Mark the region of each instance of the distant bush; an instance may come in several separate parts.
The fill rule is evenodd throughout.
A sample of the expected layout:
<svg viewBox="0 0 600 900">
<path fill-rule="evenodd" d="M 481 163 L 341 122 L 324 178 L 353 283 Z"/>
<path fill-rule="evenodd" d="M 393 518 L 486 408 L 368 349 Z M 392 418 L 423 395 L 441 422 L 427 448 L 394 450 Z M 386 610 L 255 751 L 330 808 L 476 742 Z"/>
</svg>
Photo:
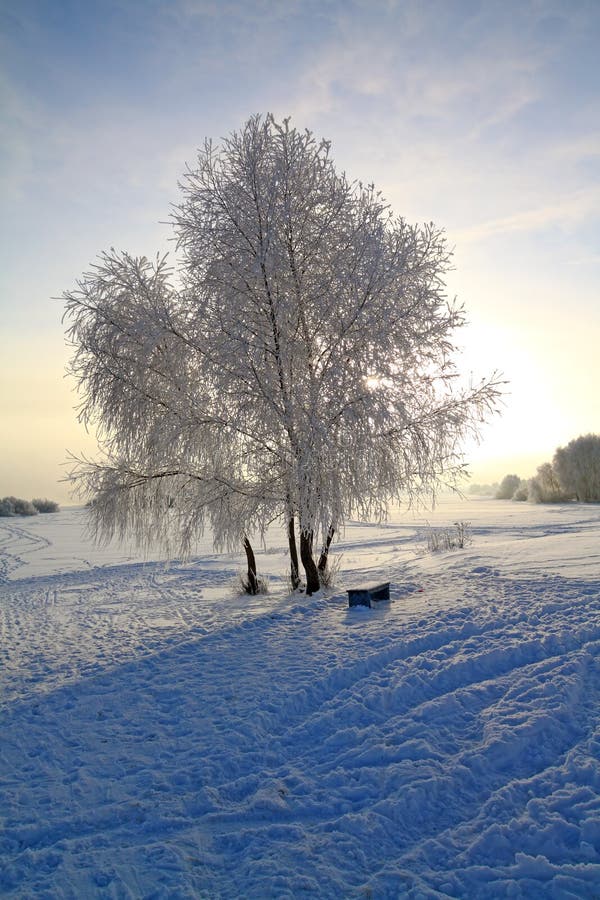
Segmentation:
<svg viewBox="0 0 600 900">
<path fill-rule="evenodd" d="M 0 499 L 0 515 L 6 517 L 22 515 L 27 516 L 36 515 L 37 511 L 31 502 L 12 496 L 8 496 Z"/>
<path fill-rule="evenodd" d="M 57 502 L 47 499 L 34 498 L 32 501 L 32 504 L 39 513 L 53 513 L 59 511 L 59 505 Z"/>
<path fill-rule="evenodd" d="M 37 515 L 38 512 L 45 513 L 55 512 L 59 511 L 59 505 L 54 501 L 36 498 L 32 502 L 12 496 L 6 496 L 0 500 L 0 517 L 25 516 L 30 516 Z"/>
<path fill-rule="evenodd" d="M 600 501 L 600 435 L 588 434 L 573 440 L 564 448 L 557 448 L 553 460 L 553 469 L 564 491 L 582 502 L 589 502 Z"/>
<path fill-rule="evenodd" d="M 36 515 L 37 511 L 31 502 L 23 499 L 18 499 L 15 503 L 15 514 L 18 515 L 29 516 Z"/>
<path fill-rule="evenodd" d="M 2 498 L 0 501 L 0 517 L 6 517 L 15 515 L 14 510 L 14 506 L 10 502 L 9 498 Z"/>
<path fill-rule="evenodd" d="M 509 474 L 503 478 L 495 495 L 495 499 L 504 499 L 508 500 L 512 499 L 515 493 L 520 488 L 521 480 L 519 476 L 515 474 Z"/>
</svg>

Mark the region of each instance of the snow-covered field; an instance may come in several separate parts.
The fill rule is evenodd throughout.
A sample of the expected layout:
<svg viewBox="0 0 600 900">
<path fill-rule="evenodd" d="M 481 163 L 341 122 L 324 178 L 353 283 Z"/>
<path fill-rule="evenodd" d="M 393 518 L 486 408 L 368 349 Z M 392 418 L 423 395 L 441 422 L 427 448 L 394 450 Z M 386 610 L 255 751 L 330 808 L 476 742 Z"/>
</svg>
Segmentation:
<svg viewBox="0 0 600 900">
<path fill-rule="evenodd" d="M 255 600 L 237 597 L 232 583 L 242 559 L 214 554 L 208 539 L 189 564 L 143 561 L 123 547 L 96 550 L 82 537 L 83 510 L 0 522 L 0 896 L 36 898 L 277 898 L 322 897 L 600 898 L 600 506 L 541 506 L 477 499 L 443 502 L 429 518 L 434 525 L 471 520 L 474 540 L 465 550 L 424 555 L 422 522 L 399 514 L 385 527 L 350 525 L 341 544 L 342 568 L 336 592 L 322 598 L 286 597 L 284 541 L 275 531 L 258 561 L 271 582 L 270 595 Z M 348 608 L 344 588 L 385 579 L 392 582 L 392 601 L 373 610 Z"/>
</svg>

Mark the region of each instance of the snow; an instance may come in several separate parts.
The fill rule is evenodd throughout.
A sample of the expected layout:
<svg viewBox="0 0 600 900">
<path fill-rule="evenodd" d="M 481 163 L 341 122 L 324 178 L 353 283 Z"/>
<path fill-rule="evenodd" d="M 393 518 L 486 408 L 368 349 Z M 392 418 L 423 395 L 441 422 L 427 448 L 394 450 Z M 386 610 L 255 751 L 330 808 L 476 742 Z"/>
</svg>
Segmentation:
<svg viewBox="0 0 600 900">
<path fill-rule="evenodd" d="M 335 594 L 286 596 L 284 537 L 274 530 L 257 561 L 270 580 L 270 595 L 249 599 L 236 596 L 234 582 L 243 559 L 213 553 L 208 536 L 189 563 L 142 560 L 129 548 L 113 545 L 97 551 L 83 536 L 84 510 L 0 522 L 0 788 L 0 896 L 47 898 L 268 898 L 326 897 L 589 898 L 600 897 L 600 506 L 571 504 L 547 507 L 479 499 L 443 502 L 427 519 L 435 526 L 470 520 L 474 542 L 465 549 L 431 555 L 424 552 L 425 517 L 397 513 L 386 526 L 350 525 L 337 549 L 344 556 Z M 348 607 L 344 588 L 390 579 L 392 600 L 373 609 Z"/>
</svg>

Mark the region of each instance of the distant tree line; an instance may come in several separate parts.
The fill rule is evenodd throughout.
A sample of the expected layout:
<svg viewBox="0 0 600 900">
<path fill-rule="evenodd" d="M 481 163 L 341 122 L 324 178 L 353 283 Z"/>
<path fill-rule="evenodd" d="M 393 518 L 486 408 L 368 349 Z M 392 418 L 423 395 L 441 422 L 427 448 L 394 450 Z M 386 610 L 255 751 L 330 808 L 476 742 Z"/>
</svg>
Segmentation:
<svg viewBox="0 0 600 900">
<path fill-rule="evenodd" d="M 469 484 L 468 493 L 472 495 L 483 496 L 489 496 L 494 497 L 499 489 L 499 485 L 498 481 L 493 483 L 486 483 L 482 484 L 478 483 Z"/>
<path fill-rule="evenodd" d="M 51 513 L 59 511 L 59 504 L 49 499 L 35 498 L 31 501 L 26 500 L 12 496 L 6 496 L 0 500 L 0 517 L 27 516 L 37 515 L 39 513 Z"/>
<path fill-rule="evenodd" d="M 545 463 L 538 467 L 536 475 L 526 481 L 514 474 L 506 475 L 502 480 L 495 494 L 496 499 L 508 499 L 538 503 L 564 502 L 574 500 L 581 502 L 600 502 L 600 435 L 588 434 L 574 439 L 565 447 L 561 447 L 556 450 L 552 462 Z"/>
</svg>

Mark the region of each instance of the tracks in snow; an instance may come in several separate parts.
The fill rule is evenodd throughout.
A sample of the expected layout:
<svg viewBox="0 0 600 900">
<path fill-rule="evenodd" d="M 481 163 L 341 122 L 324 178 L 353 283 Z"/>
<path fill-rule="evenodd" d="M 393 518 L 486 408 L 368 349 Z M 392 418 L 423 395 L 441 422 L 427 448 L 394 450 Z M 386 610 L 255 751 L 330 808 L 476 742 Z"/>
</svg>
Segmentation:
<svg viewBox="0 0 600 900">
<path fill-rule="evenodd" d="M 115 891 L 152 859 L 158 886 L 166 891 L 206 892 L 222 896 L 263 896 L 278 871 L 291 870 L 293 890 L 334 897 L 350 889 L 387 897 L 417 887 L 468 897 L 485 888 L 484 871 L 494 853 L 505 852 L 507 871 L 515 864 L 504 829 L 522 828 L 524 849 L 537 849 L 528 829 L 533 820 L 554 817 L 554 855 L 560 867 L 561 840 L 579 840 L 584 864 L 600 787 L 600 775 L 584 810 L 556 800 L 597 770 L 598 647 L 600 628 L 598 586 L 560 580 L 510 582 L 493 575 L 467 577 L 460 590 L 474 605 L 409 622 L 398 605 L 369 613 L 349 613 L 340 602 L 316 602 L 229 622 L 218 630 L 202 629 L 184 599 L 181 618 L 189 632 L 183 642 L 180 629 L 151 645 L 150 630 L 143 655 L 129 658 L 128 629 L 117 622 L 117 598 L 127 591 L 132 634 L 153 615 L 146 608 L 165 611 L 182 598 L 179 585 L 168 582 L 162 595 L 159 576 L 140 580 L 133 570 L 120 582 L 71 584 L 74 615 L 99 632 L 124 652 L 125 661 L 11 706 L 5 718 L 2 756 L 9 801 L 1 848 L 8 861 L 0 886 L 7 891 L 42 890 L 56 883 L 65 860 L 83 857 L 80 891 L 107 877 Z M 45 810 L 39 825 L 27 824 L 20 809 Z M 35 596 L 24 593 L 16 605 L 24 616 Z M 435 883 L 429 874 L 433 857 L 439 862 Z M 36 876 L 25 862 L 32 852 L 36 858 Z M 153 887 L 137 875 L 140 894 Z M 492 807 L 497 825 L 489 827 Z"/>
<path fill-rule="evenodd" d="M 181 640 L 193 633 L 203 633 L 218 620 L 219 610 L 206 602 L 205 591 L 233 575 L 224 568 L 196 568 L 192 578 L 189 569 L 160 564 L 134 565 L 109 567 L 40 578 L 32 578 L 0 584 L 0 704 L 47 692 L 77 679 L 93 675 L 162 646 L 166 640 Z"/>
<path fill-rule="evenodd" d="M 0 522 L 0 584 L 7 582 L 11 574 L 24 564 L 23 556 L 35 553 L 44 548 L 50 546 L 51 542 L 46 538 L 21 527 L 9 519 Z"/>
</svg>

